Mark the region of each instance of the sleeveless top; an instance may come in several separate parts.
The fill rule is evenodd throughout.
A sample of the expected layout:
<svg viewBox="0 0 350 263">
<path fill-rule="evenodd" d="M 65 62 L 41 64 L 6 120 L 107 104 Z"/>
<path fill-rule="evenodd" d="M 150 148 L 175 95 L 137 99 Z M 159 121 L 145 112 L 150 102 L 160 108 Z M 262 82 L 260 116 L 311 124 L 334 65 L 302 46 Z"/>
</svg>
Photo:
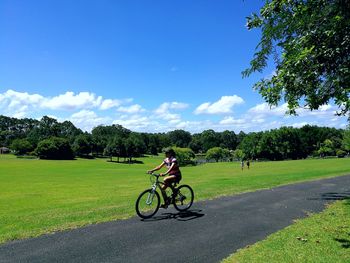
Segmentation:
<svg viewBox="0 0 350 263">
<path fill-rule="evenodd" d="M 169 173 L 169 175 L 172 175 L 181 176 L 181 172 L 179 168 L 178 161 L 177 162 L 176 158 L 168 158 L 164 159 L 164 162 L 168 169 L 169 168 L 170 168 L 173 163 L 175 164 L 172 169 Z"/>
</svg>

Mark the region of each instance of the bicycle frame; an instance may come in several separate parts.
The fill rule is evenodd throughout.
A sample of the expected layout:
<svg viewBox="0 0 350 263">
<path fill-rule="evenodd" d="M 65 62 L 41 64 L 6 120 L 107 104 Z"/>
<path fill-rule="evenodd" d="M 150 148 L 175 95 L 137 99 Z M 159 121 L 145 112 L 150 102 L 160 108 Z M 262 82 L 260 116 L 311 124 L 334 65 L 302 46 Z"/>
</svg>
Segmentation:
<svg viewBox="0 0 350 263">
<path fill-rule="evenodd" d="M 172 182 L 169 186 L 171 193 L 164 190 L 160 185 L 165 184 L 159 180 L 160 175 L 156 174 L 150 173 L 151 187 L 145 190 L 141 193 L 137 199 L 136 204 L 136 211 L 139 216 L 144 219 L 152 217 L 156 213 L 160 207 L 167 208 L 170 204 L 174 205 L 174 208 L 179 211 L 184 211 L 188 209 L 192 206 L 194 196 L 193 191 L 191 187 L 187 185 L 181 185 L 177 187 L 178 182 Z M 164 200 L 164 205 L 160 206 L 161 198 Z M 159 193 L 156 188 L 159 188 L 161 192 L 161 196 Z M 153 175 L 156 179 L 154 181 Z M 187 200 L 185 203 L 182 201 Z M 146 205 L 146 207 L 143 206 Z"/>
<path fill-rule="evenodd" d="M 151 188 L 153 193 L 156 191 L 157 187 L 159 188 L 162 194 L 163 200 L 165 195 L 166 197 L 166 193 L 160 186 L 162 183 L 164 186 L 164 183 L 159 181 L 160 174 L 157 174 L 151 173 L 151 175 L 156 177 L 156 181 L 153 183 Z M 169 187 L 170 187 L 172 191 L 172 198 L 175 193 L 176 193 L 176 189 L 174 185 L 170 184 Z M 154 200 L 151 200 L 147 199 L 146 203 L 149 204 Z M 154 194 L 152 197 L 153 198 Z"/>
</svg>

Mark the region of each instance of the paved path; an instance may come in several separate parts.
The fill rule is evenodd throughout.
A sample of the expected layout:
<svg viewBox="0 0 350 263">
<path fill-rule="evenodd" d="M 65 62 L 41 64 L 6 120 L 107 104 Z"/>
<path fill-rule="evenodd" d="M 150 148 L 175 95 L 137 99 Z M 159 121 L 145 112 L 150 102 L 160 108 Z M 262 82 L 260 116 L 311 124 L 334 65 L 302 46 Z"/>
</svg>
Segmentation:
<svg viewBox="0 0 350 263">
<path fill-rule="evenodd" d="M 350 197 L 350 175 L 335 178 L 296 184 L 229 197 L 220 198 L 215 200 L 198 202 L 194 204 L 192 210 L 186 213 L 179 213 L 171 209 L 159 211 L 154 219 L 143 221 L 136 217 L 129 219 L 94 225 L 70 231 L 66 231 L 33 239 L 12 242 L 0 246 L 0 262 L 129 262 L 218 262 L 238 249 L 263 239 L 268 235 L 289 225 L 297 218 L 305 217 L 307 212 L 318 212 L 324 209 L 325 204 L 331 201 Z"/>
</svg>

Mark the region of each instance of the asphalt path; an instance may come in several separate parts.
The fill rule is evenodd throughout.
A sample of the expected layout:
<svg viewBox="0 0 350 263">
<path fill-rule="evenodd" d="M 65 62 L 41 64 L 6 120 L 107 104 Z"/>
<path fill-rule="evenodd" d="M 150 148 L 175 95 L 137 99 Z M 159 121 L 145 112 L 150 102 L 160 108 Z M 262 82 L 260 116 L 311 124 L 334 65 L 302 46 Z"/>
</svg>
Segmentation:
<svg viewBox="0 0 350 263">
<path fill-rule="evenodd" d="M 333 178 L 284 186 L 207 201 L 196 202 L 189 212 L 179 213 L 172 209 L 160 209 L 154 218 L 147 220 L 142 220 L 136 217 L 130 219 L 92 225 L 74 230 L 60 232 L 31 239 L 16 241 L 0 245 L 0 262 L 125 262 L 218 262 L 238 249 L 263 239 L 270 234 L 292 224 L 295 219 L 306 217 L 309 212 L 318 212 L 323 210 L 326 203 L 350 197 L 350 175 Z"/>
</svg>

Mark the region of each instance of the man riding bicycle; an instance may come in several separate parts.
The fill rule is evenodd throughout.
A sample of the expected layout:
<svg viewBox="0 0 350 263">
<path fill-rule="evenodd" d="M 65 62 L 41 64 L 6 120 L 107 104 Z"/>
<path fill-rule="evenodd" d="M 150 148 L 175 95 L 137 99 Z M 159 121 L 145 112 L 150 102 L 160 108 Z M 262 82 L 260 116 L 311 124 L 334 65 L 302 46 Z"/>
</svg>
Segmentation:
<svg viewBox="0 0 350 263">
<path fill-rule="evenodd" d="M 163 167 L 166 166 L 168 170 L 164 173 L 161 173 L 160 176 L 162 176 L 169 175 L 164 178 L 164 185 L 161 186 L 161 190 L 165 203 L 160 207 L 164 208 L 168 208 L 167 207 L 170 203 L 170 201 L 166 195 L 165 191 L 169 185 L 174 182 L 179 183 L 182 177 L 178 162 L 176 158 L 176 154 L 174 150 L 172 149 L 168 149 L 164 152 L 166 157 L 161 164 L 153 169 L 148 171 L 148 173 L 152 173 L 155 171 L 159 170 Z"/>
</svg>

